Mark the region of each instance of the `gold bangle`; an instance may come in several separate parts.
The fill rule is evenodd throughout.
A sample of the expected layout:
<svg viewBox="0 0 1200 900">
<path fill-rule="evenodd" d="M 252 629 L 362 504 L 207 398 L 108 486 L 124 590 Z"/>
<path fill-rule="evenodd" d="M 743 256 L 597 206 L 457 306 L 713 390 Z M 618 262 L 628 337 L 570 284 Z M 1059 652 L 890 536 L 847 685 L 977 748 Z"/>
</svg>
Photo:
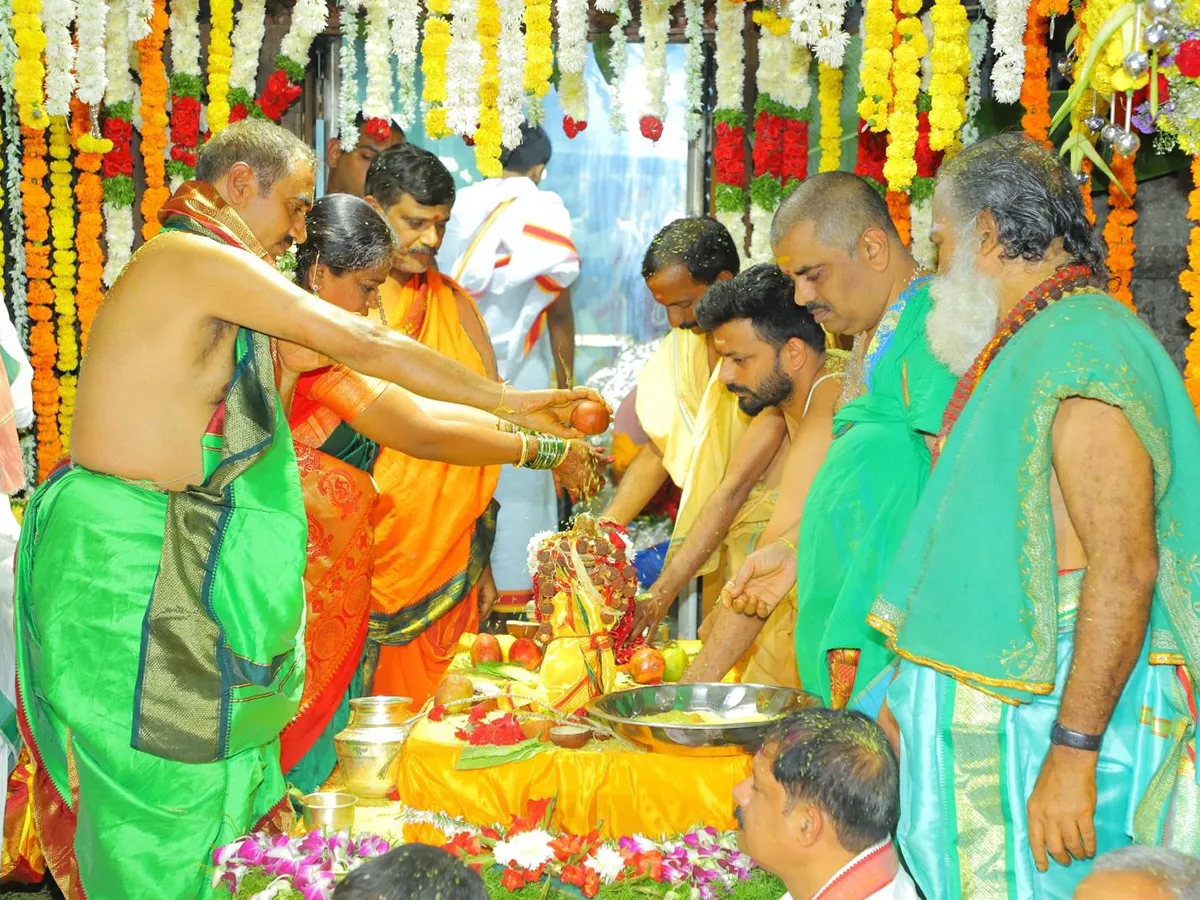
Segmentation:
<svg viewBox="0 0 1200 900">
<path fill-rule="evenodd" d="M 777 539 L 777 542 L 783 543 L 792 553 L 794 555 L 798 554 L 797 546 L 786 538 L 781 537 Z"/>
<path fill-rule="evenodd" d="M 529 445 L 530 441 L 529 437 L 523 433 L 518 432 L 517 435 L 520 439 L 521 447 L 520 457 L 515 467 L 525 467 L 528 460 L 530 447 Z"/>
<path fill-rule="evenodd" d="M 507 383 L 501 380 L 500 385 L 500 397 L 497 406 L 492 414 L 500 417 L 501 412 L 513 412 L 513 410 L 505 406 L 505 399 L 507 388 Z"/>
</svg>

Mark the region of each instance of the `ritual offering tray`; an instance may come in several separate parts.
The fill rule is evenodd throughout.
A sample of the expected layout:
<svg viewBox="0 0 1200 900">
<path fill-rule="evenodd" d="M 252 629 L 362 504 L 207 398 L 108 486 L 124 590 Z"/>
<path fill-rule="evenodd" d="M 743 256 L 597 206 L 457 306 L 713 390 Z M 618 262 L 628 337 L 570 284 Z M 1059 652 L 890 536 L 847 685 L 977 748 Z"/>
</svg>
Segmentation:
<svg viewBox="0 0 1200 900">
<path fill-rule="evenodd" d="M 756 752 L 767 734 L 783 719 L 793 712 L 822 705 L 819 698 L 805 692 L 777 686 L 729 683 L 696 683 L 649 685 L 606 694 L 593 700 L 586 708 L 589 716 L 647 750 L 678 755 L 699 756 L 726 756 Z"/>
</svg>

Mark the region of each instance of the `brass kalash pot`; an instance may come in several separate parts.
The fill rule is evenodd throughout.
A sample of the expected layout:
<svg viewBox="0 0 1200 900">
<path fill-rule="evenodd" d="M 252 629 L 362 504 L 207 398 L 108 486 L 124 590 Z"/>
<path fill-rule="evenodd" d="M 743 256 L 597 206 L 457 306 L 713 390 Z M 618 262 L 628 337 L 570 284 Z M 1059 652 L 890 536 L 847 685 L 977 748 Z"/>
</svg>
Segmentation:
<svg viewBox="0 0 1200 900">
<path fill-rule="evenodd" d="M 372 696 L 350 700 L 351 716 L 347 728 L 336 735 L 334 739 L 344 789 L 357 797 L 366 799 L 387 797 L 395 785 L 402 747 L 410 729 L 405 723 L 412 718 L 411 699 L 404 697 Z"/>
</svg>

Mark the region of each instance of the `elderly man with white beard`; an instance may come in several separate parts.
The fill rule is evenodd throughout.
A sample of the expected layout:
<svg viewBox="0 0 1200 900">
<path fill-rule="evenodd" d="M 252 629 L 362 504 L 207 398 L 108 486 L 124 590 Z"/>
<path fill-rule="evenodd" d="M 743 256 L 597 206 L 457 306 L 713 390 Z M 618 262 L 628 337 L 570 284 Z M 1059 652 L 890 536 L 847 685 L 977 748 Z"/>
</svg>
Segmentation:
<svg viewBox="0 0 1200 900">
<path fill-rule="evenodd" d="M 960 377 L 935 447 L 934 468 L 870 619 L 902 660 L 886 699 L 900 742 L 902 815 L 897 835 L 906 861 L 929 900 L 945 898 L 1068 898 L 1098 854 L 1132 842 L 1200 850 L 1195 752 L 1196 680 L 1200 671 L 1200 425 L 1179 374 L 1151 332 L 1128 309 L 1104 293 L 1105 274 L 1074 175 L 1047 150 L 1019 135 L 1003 135 L 970 146 L 943 167 L 933 202 L 933 239 L 940 253 L 927 329 L 931 347 Z"/>
</svg>

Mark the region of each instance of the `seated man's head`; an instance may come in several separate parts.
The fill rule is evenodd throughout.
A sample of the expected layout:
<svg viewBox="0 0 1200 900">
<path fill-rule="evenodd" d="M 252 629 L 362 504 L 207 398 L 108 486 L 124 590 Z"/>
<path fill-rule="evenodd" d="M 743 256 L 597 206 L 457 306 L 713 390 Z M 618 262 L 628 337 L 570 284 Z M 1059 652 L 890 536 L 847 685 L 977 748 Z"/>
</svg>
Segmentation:
<svg viewBox="0 0 1200 900">
<path fill-rule="evenodd" d="M 808 888 L 795 896 L 809 896 L 821 888 L 842 866 L 862 852 L 891 838 L 899 819 L 898 765 L 884 732 L 875 722 L 858 712 L 814 708 L 793 715 L 769 736 L 754 759 L 751 777 L 737 786 L 734 793 L 740 825 L 739 844 L 764 868 L 780 877 L 790 889 Z"/>
<path fill-rule="evenodd" d="M 366 121 L 360 113 L 356 120 L 358 131 L 357 145 L 351 152 L 342 149 L 339 137 L 333 137 L 327 142 L 326 157 L 329 173 L 326 183 L 326 193 L 349 193 L 360 197 L 364 196 L 366 174 L 370 165 L 379 154 L 388 149 L 406 143 L 405 132 L 394 122 L 390 122 L 390 128 L 386 138 L 378 134 L 371 134 L 364 127 Z"/>
<path fill-rule="evenodd" d="M 818 323 L 832 333 L 856 335 L 876 328 L 888 306 L 892 292 L 906 266 L 912 266 L 912 257 L 898 236 L 884 199 L 867 181 L 848 172 L 821 173 L 805 181 L 778 207 L 772 224 L 771 241 L 776 262 L 795 282 L 795 303 L 807 306 Z"/>
<path fill-rule="evenodd" d="M 487 892 L 483 880 L 461 860 L 440 848 L 422 844 L 406 844 L 368 861 L 351 872 L 338 884 L 333 893 L 334 900 L 407 900 L 411 898 L 436 898 L 440 900 L 487 900 Z"/>
<path fill-rule="evenodd" d="M 1139 900 L 1200 900 L 1200 859 L 1174 850 L 1158 847 L 1133 845 L 1105 853 L 1097 858 L 1089 875 L 1080 882 L 1074 896 L 1076 900 L 1125 900 L 1130 897 Z"/>
<path fill-rule="evenodd" d="M 395 267 L 407 273 L 423 273 L 430 268 L 442 243 L 456 194 L 454 178 L 437 156 L 413 144 L 405 144 L 380 153 L 369 167 L 366 178 L 367 200 L 384 214 L 397 236 L 399 251 Z"/>
<path fill-rule="evenodd" d="M 512 149 L 503 148 L 499 157 L 505 176 L 522 176 L 530 178 L 535 184 L 540 183 L 552 154 L 552 148 L 549 136 L 541 126 L 536 125 L 522 124 L 521 129 L 522 138 L 520 144 Z"/>
<path fill-rule="evenodd" d="M 1103 284 L 1103 252 L 1087 219 L 1078 182 L 1062 159 L 1021 134 L 1003 134 L 970 145 L 940 169 L 934 196 L 931 238 L 938 251 L 938 271 L 930 292 L 935 305 L 926 325 L 932 351 L 957 374 L 963 374 L 996 331 L 1000 318 L 1018 298 L 1004 284 L 1012 283 L 1020 296 L 1056 269 L 1071 264 L 1089 265 Z M 1002 310 L 1002 295 L 1009 296 Z"/>
<path fill-rule="evenodd" d="M 728 230 L 714 219 L 705 217 L 679 219 L 665 226 L 652 240 L 643 259 L 642 275 L 656 302 L 665 308 L 671 328 L 684 328 L 699 333 L 700 329 L 695 317 L 694 307 L 712 284 L 735 277 L 739 270 L 740 262 L 736 246 Z"/>
<path fill-rule="evenodd" d="M 202 146 L 198 152 L 196 179 L 213 185 L 221 197 L 242 219 L 258 241 L 273 256 L 280 256 L 295 242 L 303 242 L 305 235 L 305 216 L 312 205 L 315 185 L 315 154 L 302 140 L 282 127 L 260 119 L 247 119 L 228 126 Z"/>
<path fill-rule="evenodd" d="M 302 287 L 349 312 L 364 315 L 378 305 L 378 291 L 391 269 L 396 243 L 392 230 L 381 214 L 364 200 L 348 194 L 331 194 L 318 199 L 307 217 L 307 237 L 296 251 L 297 281 Z"/>
<path fill-rule="evenodd" d="M 794 288 L 791 279 L 774 264 L 760 264 L 745 270 L 732 279 L 713 285 L 695 308 L 696 319 L 703 330 L 712 334 L 721 361 L 720 378 L 729 390 L 737 396 L 740 408 L 749 415 L 755 415 L 769 406 L 781 406 L 793 397 L 797 384 L 809 384 L 825 360 L 825 335 L 808 310 L 792 302 Z"/>
</svg>

